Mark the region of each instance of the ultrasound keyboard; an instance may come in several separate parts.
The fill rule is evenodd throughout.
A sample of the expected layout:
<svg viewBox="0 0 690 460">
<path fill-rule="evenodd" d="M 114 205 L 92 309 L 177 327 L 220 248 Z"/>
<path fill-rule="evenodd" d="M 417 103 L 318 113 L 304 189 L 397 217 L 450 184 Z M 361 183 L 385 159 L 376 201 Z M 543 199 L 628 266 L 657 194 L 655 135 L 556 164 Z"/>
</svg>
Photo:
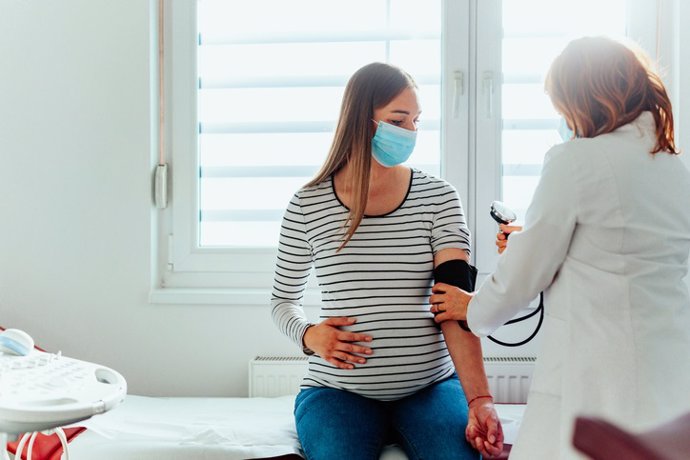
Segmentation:
<svg viewBox="0 0 690 460">
<path fill-rule="evenodd" d="M 55 354 L 32 350 L 27 356 L 19 356 L 0 352 L 0 432 L 12 434 L 45 430 L 74 423 L 108 411 L 124 400 L 127 388 L 125 379 L 117 372 L 104 366 Z"/>
</svg>

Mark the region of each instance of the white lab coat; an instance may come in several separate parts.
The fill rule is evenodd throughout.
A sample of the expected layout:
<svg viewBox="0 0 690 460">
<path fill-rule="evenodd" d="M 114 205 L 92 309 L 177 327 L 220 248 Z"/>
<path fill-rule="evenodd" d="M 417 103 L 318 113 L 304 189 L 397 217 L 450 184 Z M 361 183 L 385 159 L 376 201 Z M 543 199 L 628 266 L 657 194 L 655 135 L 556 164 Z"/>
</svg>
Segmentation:
<svg viewBox="0 0 690 460">
<path fill-rule="evenodd" d="M 580 414 L 601 416 L 632 430 L 644 429 L 690 410 L 690 298 L 683 277 L 687 274 L 690 245 L 690 174 L 677 155 L 649 153 L 655 142 L 653 116 L 646 111 L 637 120 L 610 133 L 590 139 L 576 139 L 556 146 L 547 153 L 541 178 L 525 219 L 524 231 L 512 235 L 494 273 L 485 281 L 468 306 L 468 324 L 477 335 L 487 335 L 512 317 L 541 291 L 545 290 L 545 314 L 541 344 L 524 419 L 510 460 L 565 459 L 582 458 L 571 448 L 574 417 Z"/>
</svg>

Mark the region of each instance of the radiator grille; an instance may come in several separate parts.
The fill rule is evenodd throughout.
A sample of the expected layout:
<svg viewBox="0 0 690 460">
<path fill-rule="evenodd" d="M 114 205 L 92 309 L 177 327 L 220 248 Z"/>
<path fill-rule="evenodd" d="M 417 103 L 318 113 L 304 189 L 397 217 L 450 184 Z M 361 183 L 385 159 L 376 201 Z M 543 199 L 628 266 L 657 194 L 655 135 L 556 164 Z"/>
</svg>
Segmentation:
<svg viewBox="0 0 690 460">
<path fill-rule="evenodd" d="M 532 376 L 534 366 L 536 359 L 535 357 L 484 357 L 484 363 L 490 390 L 496 403 L 508 403 L 519 404 L 526 403 Z"/>
<path fill-rule="evenodd" d="M 301 381 L 307 369 L 308 356 L 258 356 L 249 362 L 249 397 L 273 397 L 298 393 Z M 525 403 L 531 380 L 535 357 L 485 357 L 484 362 L 490 389 L 496 403 Z"/>
<path fill-rule="evenodd" d="M 249 397 L 273 397 L 298 393 L 301 381 L 307 369 L 308 357 L 304 356 L 258 356 L 249 362 Z"/>
</svg>

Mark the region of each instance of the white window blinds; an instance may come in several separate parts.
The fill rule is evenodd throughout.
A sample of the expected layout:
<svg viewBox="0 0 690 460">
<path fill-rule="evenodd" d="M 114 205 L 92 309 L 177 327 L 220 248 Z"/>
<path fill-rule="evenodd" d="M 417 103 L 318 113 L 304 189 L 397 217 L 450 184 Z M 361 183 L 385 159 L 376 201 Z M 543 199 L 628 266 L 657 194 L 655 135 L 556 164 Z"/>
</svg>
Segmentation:
<svg viewBox="0 0 690 460">
<path fill-rule="evenodd" d="M 410 72 L 419 85 L 423 111 L 417 148 L 409 163 L 438 176 L 440 160 L 441 1 L 385 0 L 353 0 L 345 2 L 309 0 L 287 2 L 279 0 L 254 0 L 250 2 L 199 0 L 197 7 L 198 46 L 197 53 L 198 89 L 198 243 L 200 247 L 276 247 L 281 216 L 291 195 L 312 177 L 327 155 L 339 110 L 344 87 L 351 74 L 363 65 L 376 61 L 392 63 Z"/>
<path fill-rule="evenodd" d="M 553 145 L 562 141 L 557 132 L 559 117 L 544 90 L 544 80 L 550 64 L 571 39 L 586 35 L 605 35 L 623 37 L 626 32 L 626 0 L 580 0 L 575 7 L 571 2 L 547 0 L 504 0 L 501 7 L 503 37 L 501 55 L 503 80 L 501 90 L 502 140 L 501 144 L 503 197 L 523 217 L 530 202 L 540 174 L 544 153 Z"/>
</svg>

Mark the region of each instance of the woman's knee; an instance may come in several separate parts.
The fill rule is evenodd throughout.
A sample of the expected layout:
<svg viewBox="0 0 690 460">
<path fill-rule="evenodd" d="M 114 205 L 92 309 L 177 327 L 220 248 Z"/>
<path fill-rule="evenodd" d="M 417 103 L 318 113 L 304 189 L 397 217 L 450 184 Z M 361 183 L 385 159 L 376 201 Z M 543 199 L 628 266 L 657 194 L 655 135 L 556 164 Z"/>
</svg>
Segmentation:
<svg viewBox="0 0 690 460">
<path fill-rule="evenodd" d="M 379 401 L 372 400 L 341 390 L 325 388 L 310 388 L 302 391 L 296 400 L 295 413 L 297 432 L 306 458 L 310 460 L 325 460 L 378 459 L 382 448 L 387 425 L 387 419 Z"/>
<path fill-rule="evenodd" d="M 480 456 L 465 439 L 465 430 L 468 418 L 468 410 L 465 397 L 456 378 L 446 380 L 432 386 L 415 395 L 400 401 L 396 406 L 392 422 L 401 439 L 401 443 L 411 459 L 443 459 L 447 458 L 462 459 L 476 459 Z"/>
</svg>

